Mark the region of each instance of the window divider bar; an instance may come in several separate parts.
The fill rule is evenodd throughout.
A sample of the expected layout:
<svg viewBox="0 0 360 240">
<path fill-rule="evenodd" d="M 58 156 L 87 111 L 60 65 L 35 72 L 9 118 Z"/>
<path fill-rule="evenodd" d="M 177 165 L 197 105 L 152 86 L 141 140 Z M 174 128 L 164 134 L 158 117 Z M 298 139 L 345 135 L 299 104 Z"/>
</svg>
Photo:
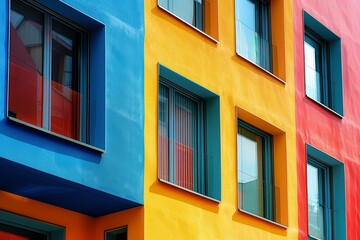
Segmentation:
<svg viewBox="0 0 360 240">
<path fill-rule="evenodd" d="M 44 34 L 43 39 L 44 43 L 43 58 L 44 56 L 43 71 L 43 117 L 42 115 L 43 123 L 43 128 L 48 129 L 46 130 L 51 130 L 51 102 L 51 73 L 52 69 L 51 62 L 52 55 L 51 51 L 52 47 L 52 40 L 51 33 L 52 29 L 51 22 L 52 20 L 50 15 L 48 14 L 44 14 Z"/>
</svg>

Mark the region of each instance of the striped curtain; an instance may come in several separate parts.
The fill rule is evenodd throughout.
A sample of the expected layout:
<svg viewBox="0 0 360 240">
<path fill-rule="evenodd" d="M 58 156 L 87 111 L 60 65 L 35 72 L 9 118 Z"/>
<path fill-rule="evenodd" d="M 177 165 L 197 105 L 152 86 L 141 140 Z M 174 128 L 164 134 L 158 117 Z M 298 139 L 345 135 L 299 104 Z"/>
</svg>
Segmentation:
<svg viewBox="0 0 360 240">
<path fill-rule="evenodd" d="M 159 178 L 171 182 L 177 185 L 191 190 L 196 191 L 196 166 L 197 162 L 198 120 L 198 103 L 190 98 L 172 88 L 168 88 L 160 83 L 159 94 L 158 138 L 159 170 Z"/>
</svg>

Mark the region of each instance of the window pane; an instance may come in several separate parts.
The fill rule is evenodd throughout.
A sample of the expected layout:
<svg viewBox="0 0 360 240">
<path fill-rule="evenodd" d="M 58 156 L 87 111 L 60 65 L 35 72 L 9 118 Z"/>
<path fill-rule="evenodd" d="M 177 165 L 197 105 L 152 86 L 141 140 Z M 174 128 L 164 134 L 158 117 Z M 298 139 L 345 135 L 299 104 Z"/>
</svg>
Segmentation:
<svg viewBox="0 0 360 240">
<path fill-rule="evenodd" d="M 306 89 L 306 94 L 311 98 L 320 102 L 321 100 L 321 86 L 320 63 L 320 50 L 321 48 L 319 44 L 312 40 L 308 37 L 305 37 L 304 49 L 305 53 L 305 67 Z"/>
<path fill-rule="evenodd" d="M 80 109 L 81 95 L 79 81 L 78 67 L 80 63 L 78 61 L 78 53 L 80 44 L 78 34 L 75 30 L 55 20 L 54 19 L 52 26 L 52 71 L 51 114 L 51 129 L 52 131 L 71 138 L 79 140 L 80 132 Z"/>
<path fill-rule="evenodd" d="M 324 210 L 325 210 L 323 201 L 324 197 L 323 195 L 324 185 L 324 173 L 322 169 L 313 166 L 307 163 L 307 178 L 308 200 L 308 217 L 309 235 L 310 235 L 319 239 L 324 239 Z"/>
<path fill-rule="evenodd" d="M 174 138 L 175 142 L 175 183 L 180 186 L 184 187 L 188 189 L 194 190 L 196 189 L 195 182 L 196 177 L 194 169 L 197 163 L 197 123 L 198 119 L 197 114 L 197 104 L 196 102 L 177 92 L 175 92 L 175 134 Z"/>
<path fill-rule="evenodd" d="M 188 23 L 200 29 L 201 30 L 203 29 L 202 18 L 203 13 L 202 4 L 202 0 L 159 0 L 159 5 L 170 11 L 172 13 Z"/>
<path fill-rule="evenodd" d="M 239 198 L 239 208 L 247 211 L 254 214 L 264 217 L 264 192 L 263 169 L 263 139 L 258 135 L 246 129 L 239 127 L 237 138 L 238 146 L 238 176 Z"/>
<path fill-rule="evenodd" d="M 200 136 L 203 132 L 202 128 L 203 124 L 200 118 L 202 109 L 200 102 L 178 90 L 177 88 L 169 87 L 159 83 L 158 121 L 158 148 L 159 170 L 159 178 L 170 182 L 187 189 L 201 193 L 205 193 L 204 171 L 203 154 L 203 148 L 199 149 L 200 143 Z"/>
<path fill-rule="evenodd" d="M 12 2 L 12 7 L 10 17 L 10 62 L 9 85 L 9 115 L 26 122 L 37 126 L 42 127 L 43 101 L 43 33 L 44 26 L 43 21 L 43 14 L 24 4 L 16 2 Z"/>
<path fill-rule="evenodd" d="M 236 0 L 236 49 L 238 54 L 271 72 L 271 57 L 270 55 L 272 46 L 270 40 L 270 27 L 269 4 L 259 0 Z"/>
</svg>

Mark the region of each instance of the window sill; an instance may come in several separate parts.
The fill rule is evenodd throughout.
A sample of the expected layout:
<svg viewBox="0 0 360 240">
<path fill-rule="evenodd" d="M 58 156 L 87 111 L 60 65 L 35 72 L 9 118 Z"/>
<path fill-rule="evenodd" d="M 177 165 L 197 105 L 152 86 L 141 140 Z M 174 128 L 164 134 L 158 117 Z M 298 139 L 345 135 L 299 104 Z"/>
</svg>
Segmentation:
<svg viewBox="0 0 360 240">
<path fill-rule="evenodd" d="M 185 21 L 173 13 L 163 7 L 158 4 L 158 6 L 160 9 L 168 14 L 169 14 L 179 20 L 183 23 L 190 27 L 199 33 L 216 43 L 220 43 L 218 42 L 220 41 L 211 36 L 199 29 Z"/>
<path fill-rule="evenodd" d="M 328 111 L 335 115 L 336 116 L 342 119 L 343 118 L 345 117 L 334 110 L 320 102 L 312 98 L 306 94 L 306 97 L 313 102 L 314 102 L 324 108 Z"/>
<path fill-rule="evenodd" d="M 244 210 L 238 209 L 238 211 L 245 214 L 256 218 L 262 220 L 260 221 L 264 221 L 278 227 L 282 228 L 286 230 L 288 229 L 288 226 L 281 224 L 265 218 L 249 212 Z"/>
<path fill-rule="evenodd" d="M 79 145 L 95 151 L 101 153 L 105 153 L 105 150 L 94 146 L 92 145 L 81 142 L 65 136 L 61 135 L 45 129 L 41 128 L 20 120 L 16 118 L 8 116 L 8 119 L 12 121 L 37 130 L 48 134 L 65 140 Z"/>
<path fill-rule="evenodd" d="M 217 199 L 204 195 L 188 189 L 177 185 L 162 179 L 158 178 L 159 181 L 163 183 L 171 186 L 182 190 L 187 192 L 198 196 L 202 198 L 204 198 L 216 203 L 220 203 L 221 201 Z"/>
<path fill-rule="evenodd" d="M 310 235 L 309 235 L 307 239 L 310 240 L 321 240 L 321 239 L 314 237 Z"/>
<path fill-rule="evenodd" d="M 285 85 L 286 85 L 286 81 L 283 80 L 279 77 L 267 70 L 263 68 L 257 64 L 250 60 L 244 57 L 237 53 L 236 54 L 237 56 L 244 60 L 253 65 L 257 68 L 269 75 L 276 79 L 278 81 Z"/>
</svg>

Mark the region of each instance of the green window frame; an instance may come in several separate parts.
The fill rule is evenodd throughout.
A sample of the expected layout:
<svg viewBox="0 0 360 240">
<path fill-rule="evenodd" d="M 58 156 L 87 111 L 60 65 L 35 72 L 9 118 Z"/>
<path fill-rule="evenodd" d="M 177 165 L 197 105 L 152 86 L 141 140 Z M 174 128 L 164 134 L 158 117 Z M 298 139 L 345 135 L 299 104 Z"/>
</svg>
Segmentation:
<svg viewBox="0 0 360 240">
<path fill-rule="evenodd" d="M 307 159 L 306 163 L 307 175 L 307 191 L 308 213 L 308 239 L 320 239 L 324 240 L 341 239 L 346 239 L 346 220 L 345 181 L 344 164 L 338 160 L 331 156 L 312 146 L 307 144 L 306 147 Z"/>
<path fill-rule="evenodd" d="M 236 35 L 236 50 L 237 54 L 270 72 L 273 72 L 272 54 L 273 50 L 271 38 L 271 29 L 270 6 L 270 1 L 262 0 L 235 0 Z"/>
<path fill-rule="evenodd" d="M 221 161 L 220 138 L 220 101 L 219 96 L 185 77 L 159 64 L 158 121 L 158 179 L 163 182 L 217 202 L 221 201 Z M 188 183 L 180 183 L 178 179 L 183 180 Z"/>
<path fill-rule="evenodd" d="M 275 192 L 273 170 L 273 136 L 239 119 L 238 120 L 237 144 L 238 156 L 237 160 L 238 178 L 238 207 L 240 211 L 244 211 L 269 220 L 271 221 L 275 221 L 275 202 L 274 200 Z"/>
<path fill-rule="evenodd" d="M 306 96 L 330 110 L 341 117 L 343 116 L 343 97 L 342 74 L 342 64 L 341 39 L 335 34 L 308 13 L 304 11 L 304 67 Z"/>
</svg>

